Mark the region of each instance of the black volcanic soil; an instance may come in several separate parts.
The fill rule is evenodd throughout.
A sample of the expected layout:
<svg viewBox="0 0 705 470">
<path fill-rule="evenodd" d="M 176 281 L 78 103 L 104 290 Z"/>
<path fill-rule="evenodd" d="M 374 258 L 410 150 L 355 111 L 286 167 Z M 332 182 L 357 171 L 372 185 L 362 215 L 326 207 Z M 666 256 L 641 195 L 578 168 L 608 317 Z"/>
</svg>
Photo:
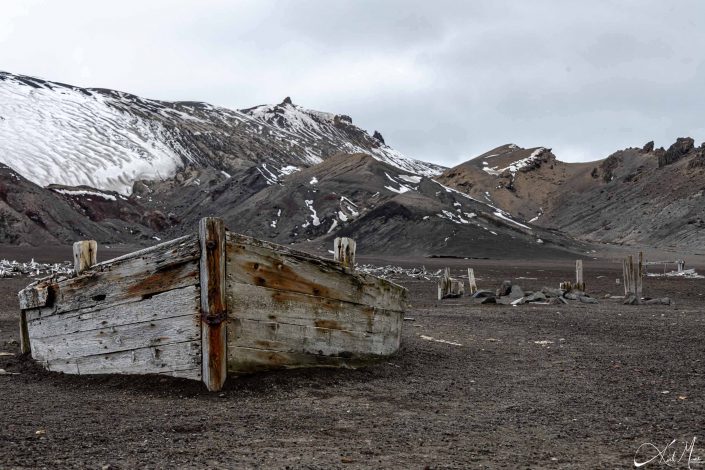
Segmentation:
<svg viewBox="0 0 705 470">
<path fill-rule="evenodd" d="M 19 354 L 15 292 L 28 283 L 27 279 L 0 279 L 0 351 L 12 353 L 0 356 L 0 367 L 18 375 L 0 375 L 0 468 L 360 468 L 632 468 L 636 448 L 648 441 L 664 447 L 673 439 L 698 439 L 693 456 L 705 457 L 705 447 L 700 447 L 705 400 L 703 301 L 705 280 L 646 280 L 645 293 L 676 298 L 676 307 L 628 307 L 601 298 L 599 305 L 541 306 L 474 306 L 468 298 L 437 302 L 433 282 L 400 279 L 410 289 L 412 304 L 404 323 L 403 346 L 398 356 L 361 370 L 296 370 L 230 379 L 222 393 L 208 394 L 199 383 L 156 377 L 84 377 L 47 373 Z M 517 262 L 482 260 L 416 259 L 396 262 L 435 269 L 448 264 L 457 274 L 469 265 L 475 267 L 480 287 L 494 288 L 503 279 L 514 279 L 529 290 L 570 278 L 574 268 L 569 261 Z M 593 294 L 620 293 L 615 283 L 618 265 L 604 261 L 585 261 L 586 281 Z M 421 335 L 461 344 L 457 345 L 426 340 Z M 662 468 L 655 462 L 645 468 Z"/>
</svg>

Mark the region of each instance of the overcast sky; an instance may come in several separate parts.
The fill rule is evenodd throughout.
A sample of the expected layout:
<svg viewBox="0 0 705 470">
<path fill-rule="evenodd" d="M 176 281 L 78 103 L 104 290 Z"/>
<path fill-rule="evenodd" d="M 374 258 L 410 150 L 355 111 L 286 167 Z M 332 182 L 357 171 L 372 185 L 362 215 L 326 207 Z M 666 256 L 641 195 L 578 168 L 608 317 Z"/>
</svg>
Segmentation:
<svg viewBox="0 0 705 470">
<path fill-rule="evenodd" d="M 279 102 L 289 94 L 295 103 L 310 108 L 350 115 L 355 123 L 371 132 L 377 128 L 392 146 L 410 156 L 450 166 L 510 141 L 524 147 L 549 146 L 562 161 L 602 159 L 618 148 L 641 145 L 650 140 L 667 147 L 679 136 L 693 136 L 698 144 L 705 139 L 705 1 L 558 1 L 299 1 L 166 0 L 74 1 L 3 0 L 0 6 L 0 69 L 83 86 L 113 88 L 156 99 L 204 101 L 232 108 Z"/>
</svg>

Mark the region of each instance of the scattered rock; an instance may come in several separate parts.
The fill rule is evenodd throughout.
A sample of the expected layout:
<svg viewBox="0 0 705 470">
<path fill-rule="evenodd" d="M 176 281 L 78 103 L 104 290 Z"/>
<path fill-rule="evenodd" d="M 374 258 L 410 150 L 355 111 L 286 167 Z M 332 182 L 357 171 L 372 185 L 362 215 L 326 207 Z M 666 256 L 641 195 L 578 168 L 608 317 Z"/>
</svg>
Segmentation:
<svg viewBox="0 0 705 470">
<path fill-rule="evenodd" d="M 547 297 L 543 292 L 535 292 L 525 298 L 526 302 L 537 302 L 544 301 L 548 298 Z"/>
<path fill-rule="evenodd" d="M 543 287 L 541 292 L 547 297 L 549 298 L 554 297 L 561 297 L 565 294 L 565 290 L 556 288 L 544 287 Z"/>
<path fill-rule="evenodd" d="M 511 285 L 511 288 L 509 293 L 509 297 L 514 300 L 524 297 L 524 292 L 520 286 L 518 285 Z"/>
<path fill-rule="evenodd" d="M 579 297 L 579 301 L 582 303 L 591 304 L 597 304 L 598 302 L 598 300 L 594 298 L 584 295 L 583 295 Z"/>
<path fill-rule="evenodd" d="M 508 280 L 507 281 L 503 281 L 501 285 L 497 291 L 497 297 L 507 296 L 511 293 L 512 287 L 512 282 Z"/>
<path fill-rule="evenodd" d="M 485 290 L 479 290 L 472 295 L 473 298 L 493 298 L 495 297 L 495 293 L 491 291 Z"/>
<path fill-rule="evenodd" d="M 642 304 L 647 305 L 671 305 L 672 302 L 670 298 L 666 297 L 663 298 L 648 299 L 642 300 Z"/>
<path fill-rule="evenodd" d="M 626 296 L 623 302 L 624 305 L 636 305 L 638 304 L 636 296 L 633 294 L 628 294 L 630 295 Z"/>
</svg>

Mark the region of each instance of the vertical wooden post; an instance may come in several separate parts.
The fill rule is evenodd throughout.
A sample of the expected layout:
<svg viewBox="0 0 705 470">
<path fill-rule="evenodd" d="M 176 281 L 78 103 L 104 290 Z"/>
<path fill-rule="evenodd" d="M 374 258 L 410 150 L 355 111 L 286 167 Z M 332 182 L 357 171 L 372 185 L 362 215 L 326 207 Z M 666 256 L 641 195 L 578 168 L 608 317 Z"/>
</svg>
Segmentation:
<svg viewBox="0 0 705 470">
<path fill-rule="evenodd" d="M 20 318 L 20 327 L 21 347 L 21 351 L 24 355 L 26 353 L 31 353 L 30 341 L 29 336 L 26 317 L 26 311 L 21 309 Z"/>
<path fill-rule="evenodd" d="M 353 271 L 355 265 L 356 243 L 354 239 L 343 237 L 336 237 L 334 241 L 334 260 L 339 262 L 343 267 Z"/>
<path fill-rule="evenodd" d="M 468 268 L 469 290 L 469 294 L 471 295 L 475 294 L 476 291 L 477 293 L 477 287 L 473 268 Z"/>
<path fill-rule="evenodd" d="M 636 270 L 634 278 L 635 282 L 635 287 L 636 303 L 640 305 L 643 294 L 643 283 L 642 285 L 644 271 L 643 260 L 643 252 L 639 252 L 639 259 L 638 266 L 635 267 Z"/>
<path fill-rule="evenodd" d="M 210 391 L 217 391 L 221 389 L 227 376 L 226 335 L 226 329 L 227 309 L 225 295 L 226 266 L 225 257 L 225 227 L 222 219 L 216 218 L 205 218 L 200 220 L 199 229 L 199 236 L 201 252 L 200 261 L 201 318 L 202 332 L 202 380 Z"/>
<path fill-rule="evenodd" d="M 577 289 L 584 292 L 585 290 L 585 286 L 583 278 L 583 261 L 581 260 L 576 260 L 576 289 Z"/>
<path fill-rule="evenodd" d="M 78 241 L 73 244 L 73 249 L 74 269 L 77 275 L 79 275 L 86 270 L 97 263 L 97 242 L 93 240 L 87 240 L 85 241 Z"/>
</svg>

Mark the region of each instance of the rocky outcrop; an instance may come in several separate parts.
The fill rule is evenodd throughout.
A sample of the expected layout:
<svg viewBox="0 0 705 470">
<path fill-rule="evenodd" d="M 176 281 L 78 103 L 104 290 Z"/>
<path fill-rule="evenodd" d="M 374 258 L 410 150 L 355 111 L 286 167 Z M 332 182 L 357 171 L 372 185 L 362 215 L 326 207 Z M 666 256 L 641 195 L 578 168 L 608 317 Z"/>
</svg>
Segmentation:
<svg viewBox="0 0 705 470">
<path fill-rule="evenodd" d="M 686 156 L 694 149 L 694 139 L 687 137 L 682 138 L 678 138 L 676 142 L 670 146 L 666 152 L 658 157 L 658 162 L 660 168 L 673 163 Z"/>
</svg>

